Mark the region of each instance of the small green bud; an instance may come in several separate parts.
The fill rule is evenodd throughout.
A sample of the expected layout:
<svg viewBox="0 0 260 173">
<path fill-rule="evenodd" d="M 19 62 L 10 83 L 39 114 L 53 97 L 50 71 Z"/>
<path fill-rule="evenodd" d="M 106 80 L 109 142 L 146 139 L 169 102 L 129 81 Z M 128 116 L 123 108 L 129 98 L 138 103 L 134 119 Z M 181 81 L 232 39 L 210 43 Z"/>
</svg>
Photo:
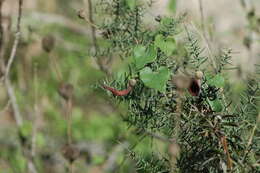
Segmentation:
<svg viewBox="0 0 260 173">
<path fill-rule="evenodd" d="M 197 79 L 202 79 L 203 77 L 203 72 L 201 71 L 196 71 L 195 76 Z"/>
<path fill-rule="evenodd" d="M 129 82 L 130 87 L 131 86 L 135 86 L 137 82 L 135 79 L 130 79 Z"/>
</svg>

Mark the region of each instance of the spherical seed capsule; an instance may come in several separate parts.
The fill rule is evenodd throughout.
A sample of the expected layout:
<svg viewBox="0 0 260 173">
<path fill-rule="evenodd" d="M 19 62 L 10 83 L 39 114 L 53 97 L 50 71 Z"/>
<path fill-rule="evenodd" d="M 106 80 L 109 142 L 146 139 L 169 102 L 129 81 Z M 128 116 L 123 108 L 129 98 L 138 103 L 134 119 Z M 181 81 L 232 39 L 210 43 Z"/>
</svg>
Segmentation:
<svg viewBox="0 0 260 173">
<path fill-rule="evenodd" d="M 244 37 L 243 41 L 244 47 L 245 45 L 247 49 L 250 49 L 252 44 L 252 38 L 248 35 Z"/>
<path fill-rule="evenodd" d="M 59 95 L 66 100 L 71 99 L 73 95 L 73 85 L 68 83 L 61 83 L 58 90 Z"/>
<path fill-rule="evenodd" d="M 196 71 L 195 76 L 197 79 L 202 79 L 203 77 L 203 72 L 201 71 Z"/>
<path fill-rule="evenodd" d="M 78 17 L 81 19 L 85 19 L 85 11 L 82 9 L 78 11 Z"/>
<path fill-rule="evenodd" d="M 134 86 L 136 85 L 137 81 L 134 79 L 130 79 L 129 81 L 129 85 L 133 87 Z"/>
<path fill-rule="evenodd" d="M 79 149 L 74 145 L 70 144 L 66 144 L 66 145 L 62 147 L 61 151 L 65 159 L 69 161 L 71 163 L 73 162 L 79 157 L 80 153 Z"/>
<path fill-rule="evenodd" d="M 43 50 L 49 53 L 50 52 L 51 52 L 55 45 L 55 39 L 53 35 L 48 35 L 44 37 L 43 36 L 42 42 L 42 46 Z"/>
</svg>

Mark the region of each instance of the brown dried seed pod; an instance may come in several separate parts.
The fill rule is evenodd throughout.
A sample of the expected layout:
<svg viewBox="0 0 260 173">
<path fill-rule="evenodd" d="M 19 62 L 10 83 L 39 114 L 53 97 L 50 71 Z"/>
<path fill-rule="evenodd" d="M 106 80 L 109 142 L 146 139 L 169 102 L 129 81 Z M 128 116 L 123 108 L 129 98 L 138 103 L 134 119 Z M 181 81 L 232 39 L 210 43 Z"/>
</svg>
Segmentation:
<svg viewBox="0 0 260 173">
<path fill-rule="evenodd" d="M 82 9 L 80 9 L 77 14 L 80 19 L 85 19 L 86 15 L 85 17 L 85 11 Z"/>
<path fill-rule="evenodd" d="M 247 13 L 247 17 L 250 18 L 255 17 L 255 9 L 253 8 Z"/>
<path fill-rule="evenodd" d="M 66 100 L 71 99 L 73 95 L 73 89 L 74 89 L 72 84 L 66 83 L 61 83 L 58 90 L 59 95 L 65 99 Z"/>
<path fill-rule="evenodd" d="M 244 47 L 245 45 L 247 49 L 250 49 L 252 44 L 252 38 L 248 35 L 244 37 L 243 41 Z"/>
<path fill-rule="evenodd" d="M 52 51 L 55 45 L 55 39 L 53 35 L 48 35 L 44 37 L 43 36 L 42 43 L 42 47 L 44 51 L 48 52 L 48 53 Z"/>
<path fill-rule="evenodd" d="M 65 159 L 69 161 L 71 163 L 73 162 L 79 157 L 80 153 L 79 149 L 74 145 L 70 144 L 66 144 L 64 147 L 63 146 L 61 151 Z"/>
</svg>

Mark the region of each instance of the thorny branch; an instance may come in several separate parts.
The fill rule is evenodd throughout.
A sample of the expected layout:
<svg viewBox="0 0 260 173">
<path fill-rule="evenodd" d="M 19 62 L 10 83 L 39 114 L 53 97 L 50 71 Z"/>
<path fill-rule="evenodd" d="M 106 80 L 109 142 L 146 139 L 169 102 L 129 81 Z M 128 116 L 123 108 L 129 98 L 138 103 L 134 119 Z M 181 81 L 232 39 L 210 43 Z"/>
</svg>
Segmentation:
<svg viewBox="0 0 260 173">
<path fill-rule="evenodd" d="M 1 62 L 1 67 L 4 73 L 4 81 L 5 87 L 7 91 L 10 101 L 11 104 L 14 112 L 14 116 L 16 123 L 19 128 L 23 125 L 23 123 L 19 108 L 17 102 L 14 90 L 9 77 L 9 73 L 11 69 L 13 63 L 16 56 L 18 46 L 20 39 L 20 35 L 22 12 L 23 0 L 19 0 L 18 3 L 18 13 L 16 29 L 15 38 L 14 42 L 11 49 L 11 53 L 6 66 L 5 65 L 3 57 L 1 57 L 2 63 Z M 27 158 L 28 162 L 28 171 L 32 173 L 37 173 L 36 168 L 34 164 L 32 159 L 27 156 L 24 156 Z M 0 29 L 1 35 L 1 55 L 4 56 L 3 52 L 2 54 L 3 48 L 3 42 L 4 38 L 2 24 L 2 10 L 1 12 L 1 17 L 0 15 L 1 21 L 1 31 Z M 2 6 L 3 0 L 1 0 L 1 10 L 2 8 Z"/>
</svg>

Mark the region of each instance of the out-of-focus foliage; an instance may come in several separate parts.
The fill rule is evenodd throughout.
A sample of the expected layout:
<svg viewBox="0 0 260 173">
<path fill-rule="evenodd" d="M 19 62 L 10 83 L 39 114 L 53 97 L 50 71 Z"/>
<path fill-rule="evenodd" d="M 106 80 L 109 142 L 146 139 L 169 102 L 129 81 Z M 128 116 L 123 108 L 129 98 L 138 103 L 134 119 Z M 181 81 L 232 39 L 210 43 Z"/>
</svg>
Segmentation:
<svg viewBox="0 0 260 173">
<path fill-rule="evenodd" d="M 140 172 L 219 172 L 227 170 L 228 164 L 227 150 L 223 149 L 222 136 L 226 137 L 230 155 L 233 164 L 232 168 L 233 172 L 242 172 L 259 171 L 259 116 L 259 74 L 249 74 L 243 78 L 239 76 L 235 82 L 231 81 L 233 74 L 229 74 L 231 68 L 237 70 L 231 63 L 231 51 L 226 51 L 214 56 L 205 54 L 205 45 L 201 46 L 199 36 L 186 28 L 184 24 L 187 19 L 185 15 L 167 16 L 154 16 L 150 18 L 155 25 L 146 25 L 143 19 L 149 7 L 153 2 L 133 0 L 92 0 L 94 24 L 88 20 L 88 1 L 80 2 L 64 0 L 50 2 L 41 0 L 33 9 L 26 3 L 22 18 L 21 39 L 10 75 L 23 121 L 22 127 L 16 127 L 13 110 L 4 88 L 0 85 L 0 173 L 23 173 L 32 172 L 31 163 L 35 166 L 36 172 L 68 172 L 70 164 L 64 155 L 64 151 L 68 142 L 68 125 L 66 93 L 62 93 L 62 84 L 70 84 L 73 88 L 71 122 L 71 133 L 72 143 L 79 152 L 73 164 L 74 172 L 120 172 L 125 173 Z M 200 97 L 193 97 L 186 90 L 180 94 L 172 78 L 180 72 L 188 76 L 194 76 L 195 71 L 203 71 L 204 75 L 201 81 Z M 137 82 L 130 94 L 117 98 L 100 86 L 104 83 L 120 90 L 127 88 L 129 79 L 136 79 Z M 6 44 L 6 62 L 9 55 L 14 36 L 14 27 L 11 27 L 9 33 L 10 38 Z M 248 14 L 251 29 L 256 32 L 258 18 L 256 14 Z M 169 0 L 168 8 L 174 15 L 178 4 L 178 0 Z M 97 51 L 94 50 L 91 26 L 96 28 Z M 83 8 L 87 20 L 79 19 L 76 12 Z M 110 74 L 101 68 L 102 63 L 110 70 Z M 12 26 L 16 23 L 15 18 L 11 17 Z M 14 5 L 6 0 L 10 7 Z"/>
</svg>

